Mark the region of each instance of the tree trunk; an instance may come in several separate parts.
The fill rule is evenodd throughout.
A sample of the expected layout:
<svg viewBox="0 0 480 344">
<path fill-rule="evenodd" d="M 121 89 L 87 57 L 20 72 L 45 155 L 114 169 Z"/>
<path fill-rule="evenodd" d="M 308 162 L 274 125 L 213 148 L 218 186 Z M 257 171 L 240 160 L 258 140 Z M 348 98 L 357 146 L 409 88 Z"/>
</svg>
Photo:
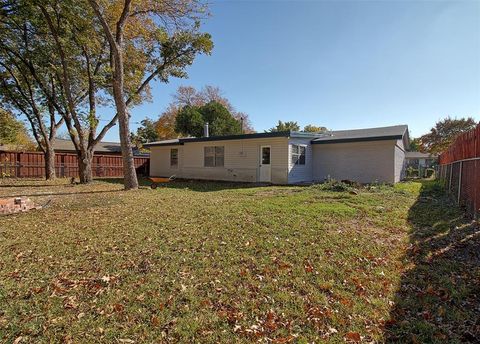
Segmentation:
<svg viewBox="0 0 480 344">
<path fill-rule="evenodd" d="M 92 182 L 93 180 L 92 162 L 93 160 L 93 153 L 88 151 L 89 150 L 82 150 L 78 155 L 78 162 L 80 182 L 82 184 L 87 184 Z"/>
<path fill-rule="evenodd" d="M 135 168 L 133 154 L 129 132 L 129 121 L 127 113 L 124 107 L 125 112 L 124 116 L 119 114 L 119 125 L 120 139 L 122 154 L 123 165 L 124 179 L 124 186 L 126 190 L 137 189 L 138 187 L 138 181 Z"/>
<path fill-rule="evenodd" d="M 123 61 L 122 52 L 120 51 L 118 57 L 115 62 L 115 76 L 113 82 L 113 90 L 114 98 L 118 115 L 119 128 L 119 132 L 122 154 L 124 178 L 124 186 L 125 190 L 138 189 L 138 181 L 135 168 L 129 128 L 129 118 L 125 101 L 123 86 Z"/>
<path fill-rule="evenodd" d="M 51 180 L 56 178 L 55 163 L 55 152 L 52 145 L 48 145 L 45 150 L 44 156 L 45 164 L 45 176 L 46 180 Z"/>
</svg>

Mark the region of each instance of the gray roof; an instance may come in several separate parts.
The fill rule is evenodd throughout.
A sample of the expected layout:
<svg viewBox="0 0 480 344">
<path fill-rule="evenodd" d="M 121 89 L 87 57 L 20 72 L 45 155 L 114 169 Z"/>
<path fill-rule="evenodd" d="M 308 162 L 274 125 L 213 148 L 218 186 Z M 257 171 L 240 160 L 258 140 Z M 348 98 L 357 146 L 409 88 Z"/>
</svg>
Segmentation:
<svg viewBox="0 0 480 344">
<path fill-rule="evenodd" d="M 102 141 L 97 144 L 95 148 L 95 152 L 100 153 L 104 152 L 105 153 L 121 153 L 121 148 L 120 143 L 114 142 L 106 142 Z M 56 139 L 54 145 L 54 149 L 58 151 L 75 151 L 75 147 L 70 139 Z"/>
<path fill-rule="evenodd" d="M 423 158 L 430 159 L 435 159 L 439 156 L 438 155 L 426 153 L 418 152 L 415 151 L 411 152 L 406 152 L 405 155 L 406 158 L 415 159 Z"/>
<path fill-rule="evenodd" d="M 116 142 L 112 142 L 100 141 L 95 147 L 94 152 L 98 154 L 106 153 L 115 154 L 121 154 L 121 148 L 120 143 Z M 56 138 L 54 145 L 54 149 L 57 151 L 75 152 L 75 148 L 71 140 L 61 139 Z M 134 156 L 149 156 L 149 153 L 143 153 L 138 150 L 136 146 L 132 146 Z"/>
<path fill-rule="evenodd" d="M 324 133 L 316 133 L 289 131 L 258 133 L 235 135 L 217 136 L 194 138 L 196 137 L 190 137 L 158 141 L 144 144 L 143 147 L 160 146 L 182 145 L 187 142 L 201 142 L 208 141 L 231 140 L 275 137 L 292 137 L 311 138 L 313 143 L 335 143 L 346 142 L 369 141 L 393 139 L 402 139 L 408 132 L 408 125 L 398 125 L 396 126 L 362 129 L 331 131 Z"/>
<path fill-rule="evenodd" d="M 255 133 L 245 134 L 240 134 L 220 136 L 198 137 L 189 137 L 167 140 L 158 141 L 144 144 L 143 147 L 158 146 L 182 145 L 186 142 L 196 142 L 215 141 L 228 140 L 251 139 L 256 138 L 279 137 L 289 137 L 296 134 L 294 132 L 286 131 L 282 131 L 278 132 Z"/>
<path fill-rule="evenodd" d="M 369 141 L 377 140 L 396 139 L 402 139 L 408 130 L 408 125 L 397 125 L 395 126 L 382 127 L 362 129 L 328 131 L 324 136 L 312 140 L 312 143 L 335 143 L 346 142 Z"/>
</svg>

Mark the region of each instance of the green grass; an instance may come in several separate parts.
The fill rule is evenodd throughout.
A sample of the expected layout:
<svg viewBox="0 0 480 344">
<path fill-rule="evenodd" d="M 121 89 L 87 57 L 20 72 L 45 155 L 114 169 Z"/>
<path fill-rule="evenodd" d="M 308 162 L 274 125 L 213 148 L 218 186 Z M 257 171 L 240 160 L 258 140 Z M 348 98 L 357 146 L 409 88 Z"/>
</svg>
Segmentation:
<svg viewBox="0 0 480 344">
<path fill-rule="evenodd" d="M 470 328 L 449 332 L 435 321 L 416 314 L 441 301 L 442 287 L 450 298 L 440 305 L 446 310 L 447 326 L 473 317 L 476 308 L 460 309 L 462 302 L 471 299 L 473 284 L 462 279 L 458 264 L 430 247 L 432 239 L 450 243 L 465 232 L 477 239 L 475 226 L 467 225 L 459 210 L 437 192 L 434 198 L 423 194 L 436 192 L 433 181 L 425 184 L 415 182 L 360 190 L 356 196 L 347 192 L 330 192 L 317 187 L 258 186 L 223 183 L 175 182 L 153 191 L 145 186 L 137 191 L 124 192 L 117 180 L 98 181 L 88 186 L 70 186 L 64 182 L 0 181 L 0 196 L 28 195 L 39 204 L 52 200 L 47 209 L 0 218 L 0 342 L 10 343 L 19 337 L 25 342 L 173 342 L 232 343 L 257 341 L 279 343 L 343 342 L 361 336 L 362 341 L 397 341 L 442 342 L 444 334 L 459 342 Z M 426 290 L 419 304 L 417 289 Z M 454 283 L 448 274 L 454 272 L 460 276 Z M 470 269 L 468 278 L 474 278 L 478 270 Z M 432 261 L 438 274 L 431 272 Z"/>
</svg>

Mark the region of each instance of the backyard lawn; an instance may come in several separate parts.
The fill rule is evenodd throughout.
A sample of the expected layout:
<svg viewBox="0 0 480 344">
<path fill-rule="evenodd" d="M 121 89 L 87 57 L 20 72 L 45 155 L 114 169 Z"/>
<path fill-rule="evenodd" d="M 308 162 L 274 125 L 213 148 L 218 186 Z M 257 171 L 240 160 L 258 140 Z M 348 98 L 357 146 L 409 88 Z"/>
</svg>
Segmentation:
<svg viewBox="0 0 480 344">
<path fill-rule="evenodd" d="M 118 180 L 97 181 L 89 186 L 71 186 L 63 180 L 57 182 L 0 180 L 0 197 L 27 195 L 40 205 L 52 200 L 45 209 L 0 218 L 0 343 L 94 342 L 115 343 L 167 342 L 232 343 L 259 341 L 264 343 L 361 342 L 474 342 L 480 339 L 480 229 L 445 197 L 435 182 L 412 182 L 359 190 L 357 194 L 347 191 L 333 191 L 317 186 L 303 187 L 238 185 L 225 183 L 175 182 L 155 190 L 143 186 L 140 190 L 125 192 Z"/>
</svg>

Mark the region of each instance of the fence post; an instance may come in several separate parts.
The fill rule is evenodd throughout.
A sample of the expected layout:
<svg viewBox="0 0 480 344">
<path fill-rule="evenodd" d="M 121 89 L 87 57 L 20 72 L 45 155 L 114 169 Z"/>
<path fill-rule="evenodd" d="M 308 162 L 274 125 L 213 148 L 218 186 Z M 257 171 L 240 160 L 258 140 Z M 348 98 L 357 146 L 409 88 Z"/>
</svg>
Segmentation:
<svg viewBox="0 0 480 344">
<path fill-rule="evenodd" d="M 448 193 L 452 192 L 451 191 L 452 176 L 453 174 L 453 166 L 454 162 L 450 163 L 450 174 L 449 178 Z"/>
<path fill-rule="evenodd" d="M 21 153 L 15 153 L 15 166 L 16 164 L 15 173 L 15 177 L 18 178 L 20 177 L 21 164 L 20 161 L 21 161 L 20 156 Z"/>
<path fill-rule="evenodd" d="M 458 190 L 457 199 L 457 203 L 460 204 L 461 190 L 462 177 L 463 161 L 460 161 L 459 175 L 458 182 Z"/>
</svg>

